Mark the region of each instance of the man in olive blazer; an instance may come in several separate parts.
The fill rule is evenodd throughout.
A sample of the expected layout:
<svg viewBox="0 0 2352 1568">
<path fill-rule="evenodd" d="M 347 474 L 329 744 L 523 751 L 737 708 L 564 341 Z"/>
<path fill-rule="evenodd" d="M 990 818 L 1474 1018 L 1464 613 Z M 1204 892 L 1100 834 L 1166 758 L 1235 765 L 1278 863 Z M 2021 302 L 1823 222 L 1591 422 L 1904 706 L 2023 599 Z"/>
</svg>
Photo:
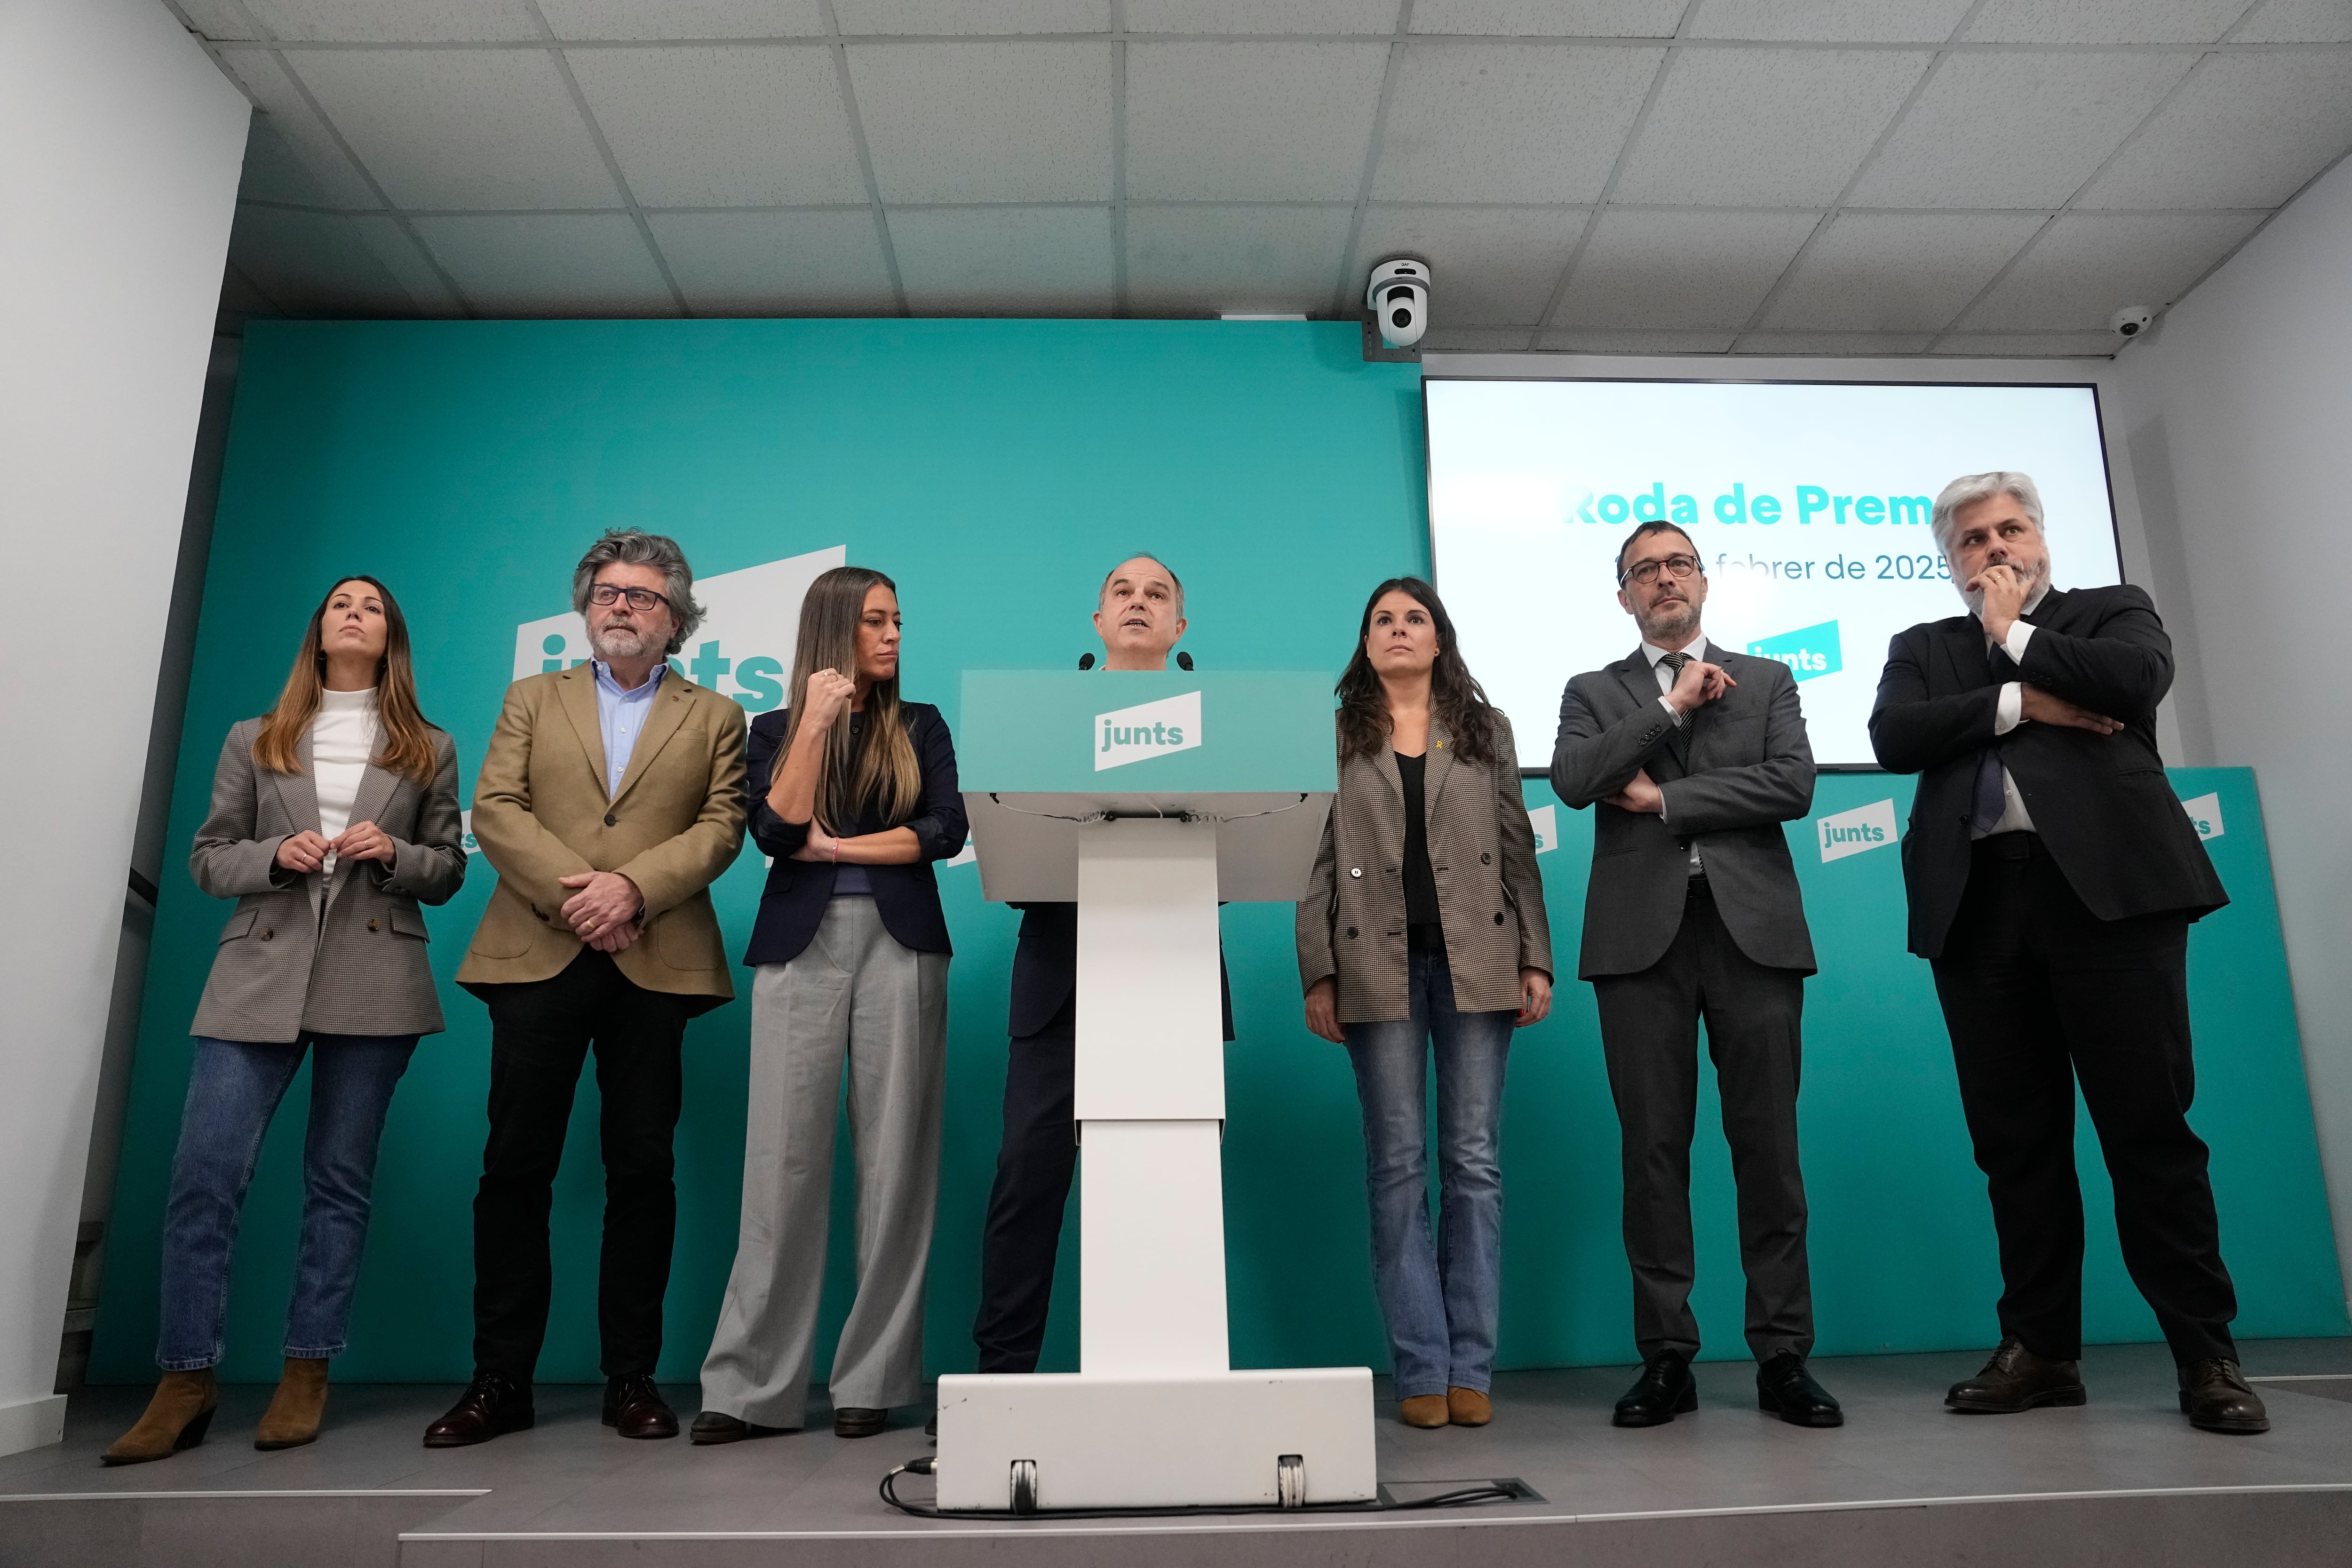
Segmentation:
<svg viewBox="0 0 2352 1568">
<path fill-rule="evenodd" d="M 632 530 L 605 534 L 576 568 L 573 600 L 587 620 L 593 661 L 511 684 L 477 782 L 472 831 L 499 879 L 457 978 L 489 1005 L 493 1026 L 488 1135 L 475 1209 L 475 1378 L 456 1406 L 425 1431 L 428 1447 L 470 1445 L 533 1424 L 531 1381 L 543 1340 L 551 1289 L 547 1217 L 578 1077 L 592 1047 L 602 1103 L 602 1151 L 607 1181 L 598 1301 L 606 1422 L 628 1437 L 674 1436 L 677 1423 L 654 1384 L 676 1220 L 672 1144 L 682 1098 L 681 1043 L 688 1019 L 731 998 L 732 988 L 708 887 L 737 856 L 744 830 L 745 717 L 736 702 L 689 682 L 666 664 L 700 621 L 689 568 L 674 541 Z"/>
<path fill-rule="evenodd" d="M 1696 1265 L 1688 1200 L 1689 1156 L 1698 1091 L 1697 1029 L 1704 1017 L 1737 1179 L 1748 1344 L 1758 1362 L 1759 1405 L 1795 1426 L 1840 1426 L 1841 1408 L 1807 1372 L 1813 1326 L 1796 1120 L 1803 981 L 1816 967 L 1783 824 L 1810 812 L 1815 771 L 1793 679 L 1779 662 L 1729 653 L 1706 640 L 1699 624 L 1707 582 L 1692 542 L 1671 523 L 1644 523 L 1621 549 L 1619 604 L 1635 617 L 1644 641 L 1629 658 L 1568 683 L 1550 776 L 1560 800 L 1575 809 L 1598 805 L 1580 974 L 1594 984 L 1608 1071 L 1621 1122 L 1624 1237 L 1633 1277 L 1635 1331 L 1644 1372 L 1614 1413 L 1617 1426 L 1653 1426 L 1696 1408 L 1696 1321 L 1687 1304 Z"/>
</svg>

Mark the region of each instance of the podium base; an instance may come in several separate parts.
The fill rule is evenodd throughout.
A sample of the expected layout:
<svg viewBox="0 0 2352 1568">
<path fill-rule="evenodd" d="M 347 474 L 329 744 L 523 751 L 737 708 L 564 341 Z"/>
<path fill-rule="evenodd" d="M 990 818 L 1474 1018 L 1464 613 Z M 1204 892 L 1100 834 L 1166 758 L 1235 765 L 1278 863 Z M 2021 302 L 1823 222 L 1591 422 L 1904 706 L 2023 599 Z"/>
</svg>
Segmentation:
<svg viewBox="0 0 2352 1568">
<path fill-rule="evenodd" d="M 1371 1373 L 1365 1367 L 1147 1375 L 1060 1374 L 942 1376 L 939 1381 L 938 1506 L 944 1511 L 1253 1505 L 1369 1501 L 1377 1496 Z"/>
</svg>

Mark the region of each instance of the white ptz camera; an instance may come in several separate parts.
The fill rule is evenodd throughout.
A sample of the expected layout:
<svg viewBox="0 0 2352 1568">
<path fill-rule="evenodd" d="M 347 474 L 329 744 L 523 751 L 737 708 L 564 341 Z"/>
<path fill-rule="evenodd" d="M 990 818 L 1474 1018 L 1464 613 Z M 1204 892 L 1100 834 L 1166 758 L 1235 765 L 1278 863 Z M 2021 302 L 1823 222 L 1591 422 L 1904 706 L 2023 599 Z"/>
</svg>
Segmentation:
<svg viewBox="0 0 2352 1568">
<path fill-rule="evenodd" d="M 1365 301 L 1383 343 L 1393 349 L 1409 348 L 1422 341 L 1429 320 L 1432 279 L 1429 266 L 1419 258 L 1397 256 L 1378 263 L 1371 271 Z"/>
<path fill-rule="evenodd" d="M 2110 316 L 2107 322 L 2109 330 L 2121 338 L 2129 339 L 2141 335 L 2153 322 L 2158 313 L 2154 308 L 2143 305 L 2131 305 L 2118 310 Z"/>
</svg>

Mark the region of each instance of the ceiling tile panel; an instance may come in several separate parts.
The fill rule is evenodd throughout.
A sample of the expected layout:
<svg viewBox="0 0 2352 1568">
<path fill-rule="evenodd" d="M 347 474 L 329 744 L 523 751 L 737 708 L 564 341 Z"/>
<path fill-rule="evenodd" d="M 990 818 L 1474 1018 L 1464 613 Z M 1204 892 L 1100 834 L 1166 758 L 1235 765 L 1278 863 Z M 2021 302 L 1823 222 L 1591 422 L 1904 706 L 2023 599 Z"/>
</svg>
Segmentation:
<svg viewBox="0 0 2352 1568">
<path fill-rule="evenodd" d="M 842 32 L 851 35 L 982 35 L 1105 32 L 1110 27 L 1110 0 L 835 0 L 835 16 Z"/>
<path fill-rule="evenodd" d="M 898 313 L 873 214 L 864 210 L 766 213 L 657 213 L 647 216 L 655 238 L 691 310 L 700 316 L 854 315 L 895 316 Z"/>
<path fill-rule="evenodd" d="M 2113 357 L 2122 343 L 2112 333 L 2099 332 L 2014 334 L 1979 333 L 1956 333 L 1938 340 L 1929 352 L 1937 355 L 2016 358 L 2026 357 Z"/>
<path fill-rule="evenodd" d="M 1393 31 L 1400 11 L 1400 0 L 1125 0 L 1126 27 L 1136 33 L 1286 34 L 1384 34 Z"/>
<path fill-rule="evenodd" d="M 2265 0 L 2246 23 L 2231 36 L 2232 43 L 2321 42 L 2352 42 L 2352 0 Z"/>
<path fill-rule="evenodd" d="M 830 51 L 822 47 L 740 47 L 601 48 L 569 51 L 566 58 L 636 200 L 656 206 L 775 205 L 864 203 L 867 195 Z"/>
<path fill-rule="evenodd" d="M 1416 0 L 1411 26 L 1414 33 L 1540 37 L 1672 37 L 1688 0 Z"/>
<path fill-rule="evenodd" d="M 1450 330 L 1432 327 L 1425 334 L 1420 347 L 1423 354 L 1506 353 L 1522 352 L 1528 347 L 1531 334 L 1527 328 L 1469 328 Z"/>
<path fill-rule="evenodd" d="M 248 13 L 275 38 L 292 41 L 402 42 L 520 41 L 541 37 L 524 0 L 243 0 Z"/>
<path fill-rule="evenodd" d="M 261 29 L 253 24 L 249 14 L 233 0 L 171 0 L 172 6 L 186 24 L 205 38 L 215 40 L 253 39 L 261 37 Z"/>
<path fill-rule="evenodd" d="M 1354 201 L 1360 184 L 1390 48 L 1378 43 L 1136 43 L 1127 47 L 1127 195 L 1137 200 Z"/>
<path fill-rule="evenodd" d="M 2038 42 L 2087 44 L 2205 43 L 2216 41 L 2248 10 L 2250 0 L 1988 0 L 1969 22 L 1961 37 L 1968 42 Z"/>
<path fill-rule="evenodd" d="M 919 315 L 1108 316 L 1115 303 L 1115 277 L 1108 207 L 1003 207 L 895 211 L 887 216 L 910 310 Z"/>
<path fill-rule="evenodd" d="M 1585 210 L 1563 208 L 1467 208 L 1376 206 L 1368 209 L 1345 282 L 1350 310 L 1360 310 L 1370 265 L 1391 255 L 1411 254 L 1429 261 L 1433 275 L 1432 322 L 1458 326 L 1534 326 L 1588 218 Z"/>
<path fill-rule="evenodd" d="M 677 307 L 635 224 L 624 214 L 538 214 L 435 216 L 415 220 L 424 240 L 474 305 L 488 314 L 523 317 L 676 317 Z"/>
<path fill-rule="evenodd" d="M 282 312 L 298 315 L 333 314 L 409 316 L 418 313 L 414 300 L 341 216 L 240 204 L 234 218 L 227 258 Z"/>
<path fill-rule="evenodd" d="M 1857 214 L 1843 213 L 1802 253 L 1763 321 L 1771 330 L 1934 331 L 1946 327 L 2043 224 L 2042 215 L 1948 215 Z"/>
<path fill-rule="evenodd" d="M 456 317 L 465 315 L 465 305 L 436 267 L 415 235 L 398 218 L 386 215 L 361 214 L 346 218 L 353 232 L 400 284 L 423 315 L 430 317 Z"/>
<path fill-rule="evenodd" d="M 565 40 L 622 40 L 791 37 L 821 35 L 824 29 L 818 0 L 539 0 L 540 6 L 555 36 Z"/>
<path fill-rule="evenodd" d="M 2251 232 L 2260 220 L 2253 215 L 2121 215 L 2070 213 L 2058 217 L 1990 292 L 1956 325 L 1969 331 L 2100 330 L 2114 310 L 2141 303 L 2161 309 L 2174 300 Z"/>
<path fill-rule="evenodd" d="M 1776 48 L 1688 50 L 1678 54 L 1626 161 L 1612 199 L 1628 203 L 1773 205 L 1826 205 L 1835 199 L 1933 57 L 1908 51 L 1840 51 Z"/>
<path fill-rule="evenodd" d="M 1728 331 L 1710 332 L 1616 331 L 1587 329 L 1547 330 L 1538 336 L 1536 345 L 1541 351 L 1621 354 L 1722 353 L 1729 350 L 1736 335 Z"/>
<path fill-rule="evenodd" d="M 2092 207 L 2268 207 L 2282 204 L 2352 145 L 2352 54 L 2264 52 L 2207 58 L 2139 135 L 2084 194 L 2077 205 Z"/>
<path fill-rule="evenodd" d="M 1597 199 L 1665 52 L 1650 48 L 1417 43 L 1407 46 L 1384 122 L 1375 199 L 1405 202 L 1589 203 Z"/>
<path fill-rule="evenodd" d="M 1549 326 L 1636 329 L 1734 330 L 1743 327 L 1818 223 L 1811 214 L 1633 211 L 1603 209 Z"/>
<path fill-rule="evenodd" d="M 1681 37 L 1776 41 L 1944 43 L 1969 10 L 1972 0 L 1700 0 L 1682 26 Z"/>
<path fill-rule="evenodd" d="M 550 56 L 538 50 L 317 51 L 289 57 L 292 66 L 396 205 L 405 208 L 521 208 L 616 206 L 621 198 Z"/>
<path fill-rule="evenodd" d="M 1957 54 L 1945 58 L 1850 196 L 1853 205 L 1877 206 L 2045 207 L 2062 205 L 2094 174 L 2196 61 L 2189 53 L 2019 53 Z"/>
<path fill-rule="evenodd" d="M 1343 259 L 1352 214 L 1345 207 L 1207 206 L 1158 207 L 1133 205 L 1127 212 L 1128 294 L 1131 312 L 1189 317 L 1226 311 L 1324 311 Z"/>
<path fill-rule="evenodd" d="M 1813 356 L 1866 356 L 1890 354 L 1914 354 L 1923 352 L 1934 339 L 1933 332 L 1760 332 L 1745 334 L 1737 341 L 1736 349 L 1740 354 Z"/>
<path fill-rule="evenodd" d="M 893 203 L 1105 201 L 1111 195 L 1111 46 L 1077 43 L 984 43 L 851 47 L 847 54 L 860 112 L 882 196 Z"/>
<path fill-rule="evenodd" d="M 249 134 L 246 180 L 255 183 L 239 187 L 243 195 L 268 199 L 316 204 L 345 208 L 374 208 L 382 204 L 273 53 L 227 49 L 221 58 L 260 110 Z M 273 144 L 257 160 L 257 147 L 266 141 Z"/>
</svg>

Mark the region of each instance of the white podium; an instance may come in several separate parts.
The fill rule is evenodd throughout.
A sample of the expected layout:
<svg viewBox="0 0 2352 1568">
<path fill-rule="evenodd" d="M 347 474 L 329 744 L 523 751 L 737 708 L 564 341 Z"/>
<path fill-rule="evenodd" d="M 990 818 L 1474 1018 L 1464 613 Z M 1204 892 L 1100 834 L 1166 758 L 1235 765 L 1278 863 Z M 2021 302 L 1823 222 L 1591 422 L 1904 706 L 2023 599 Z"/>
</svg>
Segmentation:
<svg viewBox="0 0 2352 1568">
<path fill-rule="evenodd" d="M 975 672 L 966 675 L 958 742 L 985 897 L 997 901 L 1072 901 L 1078 905 L 1075 1102 L 1081 1201 L 1080 1372 L 1069 1374 L 942 1376 L 939 1384 L 938 1505 L 946 1511 L 1362 1501 L 1377 1495 L 1370 1369 L 1233 1371 L 1228 1352 L 1220 1146 L 1225 1111 L 1217 908 L 1222 900 L 1294 900 L 1304 889 L 1336 784 L 1328 678 L 1288 673 L 1102 673 Z"/>
</svg>

